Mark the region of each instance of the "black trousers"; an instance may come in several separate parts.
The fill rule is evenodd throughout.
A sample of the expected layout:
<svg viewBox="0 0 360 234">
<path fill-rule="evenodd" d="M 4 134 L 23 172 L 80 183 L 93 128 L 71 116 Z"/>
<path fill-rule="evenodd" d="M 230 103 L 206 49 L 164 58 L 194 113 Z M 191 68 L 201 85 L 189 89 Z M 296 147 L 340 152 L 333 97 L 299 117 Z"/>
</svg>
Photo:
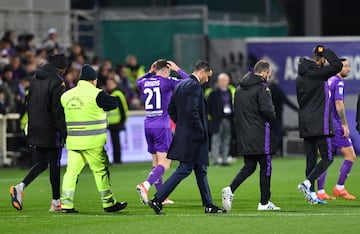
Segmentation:
<svg viewBox="0 0 360 234">
<path fill-rule="evenodd" d="M 242 168 L 233 180 L 230 185 L 232 192 L 234 192 L 249 176 L 253 174 L 257 166 L 258 162 L 260 166 L 260 188 L 261 196 L 260 201 L 262 205 L 267 204 L 270 199 L 271 195 L 270 189 L 271 175 L 272 168 L 271 163 L 271 155 L 244 155 L 244 165 Z"/>
<path fill-rule="evenodd" d="M 304 138 L 304 142 L 306 158 L 306 178 L 311 182 L 311 186 L 310 190 L 314 193 L 314 183 L 323 172 L 332 164 L 333 160 L 332 150 L 331 137 L 321 136 L 319 137 L 314 137 Z M 318 156 L 318 149 L 321 156 L 321 161 L 317 164 Z"/>
<path fill-rule="evenodd" d="M 121 164 L 122 162 L 121 146 L 120 142 L 120 138 L 119 133 L 120 133 L 120 129 L 119 125 L 109 125 L 109 127 L 108 128 L 110 132 L 113 149 L 113 155 L 114 163 L 118 163 Z"/>
<path fill-rule="evenodd" d="M 34 161 L 34 164 L 27 175 L 22 182 L 27 186 L 39 175 L 49 167 L 50 167 L 50 180 L 52 188 L 52 193 L 53 199 L 60 199 L 60 170 L 61 148 L 40 148 L 32 148 L 32 152 Z"/>
</svg>

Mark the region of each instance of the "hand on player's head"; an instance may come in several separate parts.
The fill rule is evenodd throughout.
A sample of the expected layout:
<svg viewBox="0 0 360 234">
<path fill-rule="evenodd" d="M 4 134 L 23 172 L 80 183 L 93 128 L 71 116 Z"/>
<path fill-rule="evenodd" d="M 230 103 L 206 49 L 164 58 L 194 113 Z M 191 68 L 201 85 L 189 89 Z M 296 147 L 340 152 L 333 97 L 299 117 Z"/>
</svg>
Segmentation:
<svg viewBox="0 0 360 234">
<path fill-rule="evenodd" d="M 171 61 L 167 61 L 168 66 L 171 70 L 176 71 L 178 71 L 180 69 L 175 62 Z"/>
<path fill-rule="evenodd" d="M 157 61 L 153 62 L 149 71 L 149 73 L 151 73 L 155 72 L 156 65 Z"/>
<path fill-rule="evenodd" d="M 323 57 L 323 54 L 325 50 L 325 47 L 321 45 L 317 45 L 313 50 L 313 54 L 314 53 L 317 55 L 321 57 Z"/>
</svg>

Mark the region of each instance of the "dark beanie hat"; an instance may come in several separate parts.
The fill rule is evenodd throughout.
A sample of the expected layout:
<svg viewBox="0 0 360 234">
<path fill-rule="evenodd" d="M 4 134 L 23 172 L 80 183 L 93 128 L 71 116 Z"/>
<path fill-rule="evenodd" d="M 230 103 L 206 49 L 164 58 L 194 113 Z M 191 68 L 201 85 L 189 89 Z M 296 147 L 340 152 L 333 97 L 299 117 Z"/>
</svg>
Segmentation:
<svg viewBox="0 0 360 234">
<path fill-rule="evenodd" d="M 49 56 L 48 58 L 48 62 L 54 66 L 55 67 L 59 69 L 63 69 L 67 67 L 67 60 L 64 54 L 57 54 L 55 55 Z"/>
<path fill-rule="evenodd" d="M 86 64 L 85 63 L 82 67 L 80 74 L 80 80 L 96 80 L 97 78 L 97 73 L 90 65 Z"/>
</svg>

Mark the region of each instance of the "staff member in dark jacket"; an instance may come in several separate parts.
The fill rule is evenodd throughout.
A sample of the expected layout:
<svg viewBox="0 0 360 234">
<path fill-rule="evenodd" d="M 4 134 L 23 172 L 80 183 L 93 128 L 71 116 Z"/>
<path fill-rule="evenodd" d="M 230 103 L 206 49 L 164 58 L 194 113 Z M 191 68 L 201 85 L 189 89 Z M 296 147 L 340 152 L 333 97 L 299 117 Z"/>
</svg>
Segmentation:
<svg viewBox="0 0 360 234">
<path fill-rule="evenodd" d="M 272 71 L 269 63 L 263 60 L 261 60 L 254 65 L 254 73 L 248 72 L 241 82 L 235 93 L 234 104 L 235 126 L 239 153 L 244 156 L 244 166 L 236 176 L 230 185 L 222 190 L 222 203 L 225 210 L 230 211 L 233 198 L 233 193 L 255 170 L 258 162 L 260 166 L 260 182 L 261 198 L 257 210 L 280 210 L 280 207 L 275 206 L 270 200 L 271 161 L 271 155 L 274 154 L 275 144 L 275 138 L 272 129 L 271 124 L 276 121 L 276 116 L 271 97 L 271 93 L 268 84 Z"/>
<path fill-rule="evenodd" d="M 11 187 L 10 192 L 12 199 L 12 204 L 18 211 L 23 209 L 22 198 L 24 189 L 40 174 L 50 166 L 50 180 L 52 188 L 52 193 L 53 199 L 51 204 L 50 211 L 61 210 L 60 201 L 60 164 L 61 150 L 66 138 L 66 126 L 65 122 L 64 111 L 60 103 L 60 97 L 65 91 L 65 84 L 62 76 L 67 68 L 65 55 L 61 54 L 48 57 L 49 63 L 45 64 L 36 71 L 34 77 L 31 79 L 28 100 L 28 114 L 29 118 L 28 125 L 28 135 L 27 140 L 28 144 L 33 150 L 33 156 L 35 160 L 35 164 L 30 170 L 28 174 L 21 183 Z"/>
<path fill-rule="evenodd" d="M 299 125 L 300 137 L 304 139 L 306 159 L 306 179 L 298 185 L 298 190 L 304 194 L 309 203 L 314 204 L 322 204 L 326 202 L 317 198 L 314 188 L 314 181 L 330 166 L 333 161 L 331 138 L 334 134 L 331 110 L 330 105 L 330 94 L 327 80 L 331 77 L 340 72 L 343 66 L 340 60 L 331 49 L 325 49 L 323 46 L 319 45 L 313 49 L 313 56 L 312 60 L 301 58 L 299 63 L 298 72 L 298 76 L 296 80 L 296 87 L 298 103 L 300 108 L 299 113 Z M 319 148 L 322 160 L 317 165 L 317 152 Z M 330 65 L 324 66 L 326 59 Z"/>
<path fill-rule="evenodd" d="M 168 153 L 168 158 L 172 160 L 176 160 L 180 162 L 179 166 L 176 170 L 168 179 L 157 192 L 154 197 L 148 204 L 154 210 L 156 214 L 160 215 L 164 214 L 162 210 L 162 203 L 170 194 L 182 180 L 186 178 L 194 170 L 198 186 L 202 199 L 203 204 L 205 207 L 205 213 L 223 213 L 223 210 L 214 205 L 212 199 L 210 190 L 207 179 L 207 166 L 209 165 L 208 150 L 208 143 L 207 120 L 206 105 L 203 91 L 200 85 L 207 82 L 212 73 L 207 61 L 199 61 L 195 66 L 194 72 L 187 78 L 175 87 L 175 90 L 168 107 L 168 111 L 172 120 L 176 123 L 176 128 L 173 140 Z"/>
<path fill-rule="evenodd" d="M 273 125 L 272 126 L 274 130 L 276 146 L 277 155 L 282 156 L 283 156 L 283 113 L 284 105 L 286 105 L 294 111 L 298 112 L 299 108 L 290 100 L 289 99 L 281 88 L 279 84 L 279 80 L 276 78 L 271 78 L 271 80 L 269 86 L 272 96 L 272 100 L 275 108 L 275 112 L 277 117 L 277 119 Z"/>
<path fill-rule="evenodd" d="M 232 131 L 233 107 L 233 100 L 231 91 L 228 87 L 230 80 L 229 76 L 225 73 L 220 73 L 218 77 L 216 86 L 210 94 L 208 98 L 208 108 L 210 119 L 209 123 L 210 127 L 209 129 L 211 134 L 211 151 L 213 158 L 215 166 L 219 164 L 219 159 L 221 159 L 223 165 L 228 165 L 228 157 Z"/>
</svg>

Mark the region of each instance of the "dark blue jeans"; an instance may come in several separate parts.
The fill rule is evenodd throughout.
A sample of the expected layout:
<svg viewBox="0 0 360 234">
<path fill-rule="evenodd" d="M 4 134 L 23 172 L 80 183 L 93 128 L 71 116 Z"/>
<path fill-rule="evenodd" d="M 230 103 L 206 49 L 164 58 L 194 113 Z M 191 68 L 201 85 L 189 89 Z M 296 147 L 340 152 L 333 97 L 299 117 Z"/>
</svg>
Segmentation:
<svg viewBox="0 0 360 234">
<path fill-rule="evenodd" d="M 171 193 L 177 186 L 181 181 L 191 174 L 192 170 L 194 170 L 198 186 L 202 200 L 203 206 L 209 206 L 213 204 L 210 190 L 207 178 L 207 165 L 201 165 L 193 163 L 185 162 L 180 162 L 180 164 L 176 170 L 165 182 L 161 187 L 159 191 L 155 195 L 155 199 L 159 201 L 159 202 L 163 202 Z"/>
</svg>

